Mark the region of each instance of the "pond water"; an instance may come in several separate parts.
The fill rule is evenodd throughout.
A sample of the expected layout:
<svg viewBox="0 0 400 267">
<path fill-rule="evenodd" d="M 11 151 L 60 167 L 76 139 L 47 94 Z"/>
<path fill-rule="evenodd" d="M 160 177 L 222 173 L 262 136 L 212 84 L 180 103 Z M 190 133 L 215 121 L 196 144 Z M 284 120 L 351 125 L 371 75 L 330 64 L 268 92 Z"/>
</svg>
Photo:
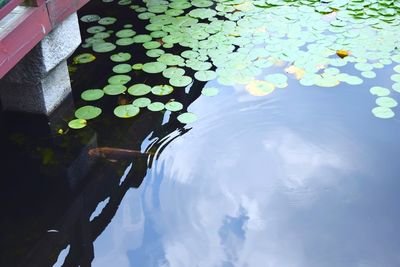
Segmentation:
<svg viewBox="0 0 400 267">
<path fill-rule="evenodd" d="M 93 1 L 79 11 L 83 43 L 69 61 L 73 91 L 71 98 L 50 118 L 6 112 L 1 113 L 2 170 L 0 266 L 223 266 L 318 267 L 353 266 L 357 267 L 400 266 L 400 218 L 399 141 L 400 127 L 397 102 L 400 98 L 400 1 L 278 1 L 230 1 L 186 0 L 133 2 L 129 0 L 113 1 Z"/>
</svg>

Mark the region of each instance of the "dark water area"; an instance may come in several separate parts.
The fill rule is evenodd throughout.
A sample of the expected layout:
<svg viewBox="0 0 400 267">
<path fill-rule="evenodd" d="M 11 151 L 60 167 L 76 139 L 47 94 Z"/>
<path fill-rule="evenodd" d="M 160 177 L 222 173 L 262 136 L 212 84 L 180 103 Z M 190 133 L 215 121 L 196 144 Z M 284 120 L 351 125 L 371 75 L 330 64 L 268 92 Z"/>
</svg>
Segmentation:
<svg viewBox="0 0 400 267">
<path fill-rule="evenodd" d="M 127 63 L 131 65 L 150 61 L 140 43 L 130 47 L 119 46 L 111 53 L 94 53 L 96 60 L 88 64 L 73 64 L 73 56 L 91 51 L 81 46 L 70 59 L 73 95 L 50 117 L 2 112 L 0 118 L 2 156 L 1 175 L 0 266 L 150 266 L 179 266 L 324 267 L 350 266 L 359 267 L 400 267 L 400 204 L 400 167 L 398 163 L 400 118 L 380 119 L 371 114 L 376 98 L 368 89 L 373 86 L 391 87 L 392 82 L 389 78 L 395 63 L 376 70 L 377 78 L 364 80 L 363 84 L 350 86 L 344 82 L 332 88 L 302 85 L 291 75 L 286 88 L 276 88 L 273 93 L 261 97 L 250 94 L 243 84 L 223 85 L 216 80 L 202 82 L 195 79 L 189 86 L 177 89 L 171 94 L 162 96 L 152 95 L 151 100 L 165 103 L 173 99 L 183 104 L 181 112 L 140 110 L 140 115 L 127 119 L 118 118 L 112 113 L 116 105 L 133 101 L 137 97 L 127 94 L 104 97 L 93 103 L 102 108 L 101 116 L 89 121 L 85 128 L 77 130 L 68 128 L 68 122 L 73 119 L 75 109 L 86 104 L 79 96 L 88 88 L 103 88 L 112 72 L 111 54 L 130 51 L 133 57 Z M 101 17 L 118 17 L 118 22 L 110 28 L 116 30 L 127 24 L 133 24 L 135 32 L 145 34 L 146 21 L 137 19 L 137 12 L 115 3 L 92 1 L 80 10 L 79 16 L 96 13 Z M 145 83 L 151 86 L 169 83 L 162 75 L 134 71 L 129 74 L 135 83 Z M 90 155 L 94 148 L 125 149 L 106 158 Z M 194 123 L 186 124 L 179 121 L 177 116 L 187 111 L 196 114 L 198 119 Z M 209 97 L 201 94 L 203 87 L 217 87 L 219 95 Z M 180 54 L 185 48 L 176 45 L 163 50 Z M 88 39 L 87 24 L 81 23 L 82 40 Z M 351 74 L 357 73 L 351 65 L 340 68 Z M 188 76 L 193 77 L 195 70 L 185 69 Z M 392 92 L 391 97 L 400 101 L 399 93 Z M 264 70 L 264 75 L 280 67 Z"/>
</svg>

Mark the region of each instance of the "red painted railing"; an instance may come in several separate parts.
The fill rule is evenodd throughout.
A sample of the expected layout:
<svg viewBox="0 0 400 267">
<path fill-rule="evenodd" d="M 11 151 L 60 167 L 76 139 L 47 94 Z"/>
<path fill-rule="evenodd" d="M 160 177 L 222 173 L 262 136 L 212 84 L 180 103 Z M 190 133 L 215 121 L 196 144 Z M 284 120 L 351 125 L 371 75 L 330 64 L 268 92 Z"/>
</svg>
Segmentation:
<svg viewBox="0 0 400 267">
<path fill-rule="evenodd" d="M 86 4 L 90 0 L 51 0 L 46 2 L 45 0 L 34 0 L 29 2 L 30 4 L 19 13 L 17 19 L 5 28 L 0 28 L 0 79 L 14 66 L 59 23 Z M 0 20 L 7 19 L 7 15 L 11 15 L 15 7 L 24 3 L 22 0 L 11 0 L 7 4 L 0 9 Z"/>
</svg>

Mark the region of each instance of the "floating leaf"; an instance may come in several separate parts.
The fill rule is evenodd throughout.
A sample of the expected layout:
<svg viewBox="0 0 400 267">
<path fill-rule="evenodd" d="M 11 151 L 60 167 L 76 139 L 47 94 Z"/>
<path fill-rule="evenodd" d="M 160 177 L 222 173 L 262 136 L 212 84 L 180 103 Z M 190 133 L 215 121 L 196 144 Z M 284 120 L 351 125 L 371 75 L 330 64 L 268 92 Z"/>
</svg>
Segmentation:
<svg viewBox="0 0 400 267">
<path fill-rule="evenodd" d="M 118 106 L 114 109 L 114 113 L 117 117 L 124 118 L 130 118 L 137 115 L 139 113 L 140 109 L 136 106 L 130 104 L 128 105 L 122 105 Z"/>
<path fill-rule="evenodd" d="M 219 89 L 215 87 L 206 87 L 208 88 L 203 88 L 201 92 L 203 95 L 208 96 L 215 96 L 219 94 Z"/>
<path fill-rule="evenodd" d="M 263 96 L 267 95 L 271 93 L 275 90 L 275 85 L 266 81 L 256 80 L 254 80 L 252 81 L 246 85 L 246 90 L 251 94 L 255 96 Z"/>
<path fill-rule="evenodd" d="M 166 69 L 162 73 L 164 77 L 169 78 L 180 76 L 183 76 L 185 72 L 185 70 L 181 68 L 175 67 L 170 67 Z"/>
<path fill-rule="evenodd" d="M 151 100 L 149 98 L 143 97 L 142 97 L 135 99 L 132 103 L 132 105 L 136 106 L 140 108 L 142 108 L 146 107 L 151 104 Z"/>
<path fill-rule="evenodd" d="M 217 77 L 217 73 L 216 75 L 215 71 L 207 70 L 203 71 L 197 71 L 194 75 L 197 80 L 202 81 L 209 81 L 215 79 Z"/>
<path fill-rule="evenodd" d="M 137 96 L 142 96 L 147 94 L 151 92 L 151 87 L 145 84 L 135 84 L 128 88 L 128 92 L 130 95 Z"/>
<path fill-rule="evenodd" d="M 166 69 L 166 65 L 164 63 L 158 62 L 151 62 L 143 64 L 142 70 L 148 73 L 160 73 L 164 70 Z"/>
<path fill-rule="evenodd" d="M 88 23 L 93 22 L 100 20 L 101 17 L 99 15 L 91 14 L 89 15 L 85 15 L 80 18 L 81 21 L 84 22 Z"/>
<path fill-rule="evenodd" d="M 99 53 L 104 53 L 109 52 L 115 49 L 117 47 L 114 44 L 106 42 L 102 43 L 97 43 L 93 44 L 93 51 Z"/>
<path fill-rule="evenodd" d="M 171 101 L 166 104 L 165 105 L 165 109 L 166 109 L 173 112 L 179 111 L 183 109 L 183 105 L 180 102 L 176 101 Z"/>
<path fill-rule="evenodd" d="M 117 20 L 116 18 L 112 17 L 104 17 L 102 18 L 97 22 L 101 25 L 110 25 L 114 24 Z"/>
<path fill-rule="evenodd" d="M 178 120 L 178 121 L 184 124 L 187 124 L 195 122 L 197 119 L 197 115 L 193 113 L 189 112 L 188 112 L 180 114 L 177 118 Z"/>
<path fill-rule="evenodd" d="M 89 89 L 82 92 L 81 97 L 83 100 L 88 101 L 94 101 L 99 99 L 103 97 L 104 95 L 104 91 L 100 89 Z"/>
<path fill-rule="evenodd" d="M 167 95 L 173 92 L 173 87 L 169 85 L 157 85 L 152 88 L 151 91 L 154 95 L 158 95 L 160 96 Z"/>
<path fill-rule="evenodd" d="M 133 70 L 142 70 L 143 64 L 141 63 L 136 63 L 138 64 L 134 64 L 132 67 Z"/>
<path fill-rule="evenodd" d="M 381 96 L 386 96 L 390 94 L 390 90 L 386 88 L 378 86 L 375 86 L 370 88 L 370 92 L 372 95 Z"/>
<path fill-rule="evenodd" d="M 83 128 L 87 125 L 87 121 L 84 119 L 75 119 L 71 120 L 68 124 L 69 127 L 73 129 L 79 129 Z"/>
<path fill-rule="evenodd" d="M 81 107 L 75 111 L 75 117 L 79 119 L 88 120 L 98 117 L 102 112 L 102 111 L 100 108 L 93 106 L 88 105 L 86 106 Z"/>
<path fill-rule="evenodd" d="M 113 70 L 113 72 L 121 74 L 130 72 L 131 70 L 132 72 L 132 66 L 129 64 L 119 64 L 115 66 L 114 66 L 112 70 Z"/>
<path fill-rule="evenodd" d="M 108 83 L 111 84 L 121 84 L 123 85 L 127 83 L 131 80 L 131 77 L 127 75 L 126 75 L 121 74 L 112 76 L 108 79 Z"/>
<path fill-rule="evenodd" d="M 96 58 L 95 56 L 89 53 L 82 53 L 84 54 L 80 54 L 74 57 L 73 60 L 74 64 L 83 64 L 91 62 L 95 60 Z"/>
<path fill-rule="evenodd" d="M 380 118 L 384 119 L 388 119 L 394 117 L 395 115 L 395 114 L 390 108 L 384 107 L 376 107 L 372 109 L 372 112 L 374 116 Z"/>
<path fill-rule="evenodd" d="M 147 108 L 151 111 L 159 111 L 163 110 L 165 106 L 164 105 L 163 103 L 159 102 L 154 102 L 147 106 Z"/>
<path fill-rule="evenodd" d="M 127 61 L 131 59 L 131 54 L 129 53 L 121 52 L 110 56 L 110 59 L 115 62 L 123 62 Z"/>
<path fill-rule="evenodd" d="M 108 95 L 117 95 L 121 94 L 125 92 L 127 88 L 124 85 L 120 84 L 112 84 L 105 86 L 103 89 L 104 93 Z"/>
<path fill-rule="evenodd" d="M 376 100 L 376 104 L 382 107 L 392 108 L 397 106 L 398 105 L 397 101 L 390 97 L 378 97 Z"/>
<path fill-rule="evenodd" d="M 172 86 L 179 87 L 184 87 L 192 83 L 192 78 L 188 76 L 173 76 L 169 81 L 169 82 Z"/>
</svg>

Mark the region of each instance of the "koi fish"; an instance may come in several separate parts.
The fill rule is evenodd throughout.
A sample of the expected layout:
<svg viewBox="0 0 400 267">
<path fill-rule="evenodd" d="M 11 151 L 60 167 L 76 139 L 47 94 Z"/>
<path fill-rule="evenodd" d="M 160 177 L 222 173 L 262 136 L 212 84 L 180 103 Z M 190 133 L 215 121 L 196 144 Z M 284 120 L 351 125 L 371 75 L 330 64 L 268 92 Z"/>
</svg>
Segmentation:
<svg viewBox="0 0 400 267">
<path fill-rule="evenodd" d="M 103 158 L 114 161 L 117 160 L 131 159 L 134 157 L 139 157 L 146 156 L 152 154 L 152 153 L 147 152 L 143 153 L 137 150 L 132 150 L 119 148 L 107 147 L 99 147 L 95 148 L 89 149 L 88 154 L 91 157 Z"/>
</svg>

